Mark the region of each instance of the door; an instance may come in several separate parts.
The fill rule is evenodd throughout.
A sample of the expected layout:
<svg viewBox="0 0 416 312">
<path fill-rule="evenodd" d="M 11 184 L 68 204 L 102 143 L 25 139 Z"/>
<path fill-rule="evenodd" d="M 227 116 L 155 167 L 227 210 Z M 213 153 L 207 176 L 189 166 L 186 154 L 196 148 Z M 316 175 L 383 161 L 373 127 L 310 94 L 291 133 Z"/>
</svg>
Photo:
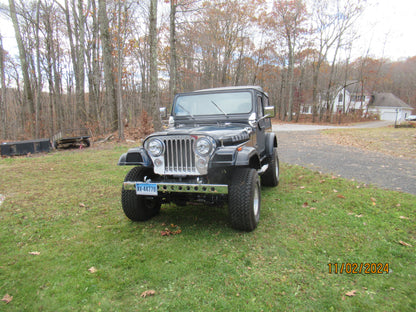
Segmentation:
<svg viewBox="0 0 416 312">
<path fill-rule="evenodd" d="M 256 132 L 257 140 L 257 144 L 258 152 L 262 158 L 265 154 L 265 133 L 267 126 L 266 121 L 264 117 L 264 106 L 263 99 L 261 95 L 257 95 L 257 119 L 258 120 Z"/>
</svg>

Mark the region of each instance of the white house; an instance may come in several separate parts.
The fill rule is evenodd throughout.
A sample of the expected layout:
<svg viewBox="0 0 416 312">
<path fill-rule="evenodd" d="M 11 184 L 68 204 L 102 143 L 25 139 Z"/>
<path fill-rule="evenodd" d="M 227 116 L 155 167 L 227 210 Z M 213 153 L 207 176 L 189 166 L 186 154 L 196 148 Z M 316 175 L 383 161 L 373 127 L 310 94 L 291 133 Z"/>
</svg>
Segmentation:
<svg viewBox="0 0 416 312">
<path fill-rule="evenodd" d="M 370 113 L 379 115 L 381 120 L 385 120 L 389 121 L 400 122 L 404 121 L 412 112 L 412 107 L 407 104 L 397 97 L 391 93 L 378 93 L 373 95 L 368 106 L 368 112 Z"/>
<path fill-rule="evenodd" d="M 348 81 L 344 86 L 338 87 L 335 91 L 335 93 L 331 95 L 331 101 L 329 105 L 327 105 L 326 94 L 324 93 L 319 95 L 320 101 L 319 99 L 320 106 L 317 110 L 326 109 L 327 107 L 332 108 L 332 113 L 337 113 L 342 112 L 346 113 L 349 112 L 353 112 L 359 110 L 365 111 L 371 99 L 371 94 L 363 88 L 361 83 L 357 81 Z M 301 114 L 312 114 L 312 104 L 303 104 L 301 107 Z"/>
<path fill-rule="evenodd" d="M 371 99 L 371 94 L 362 87 L 362 84 L 357 81 L 353 81 L 351 82 L 347 82 L 345 86 L 339 88 L 334 98 L 333 105 L 330 106 L 333 108 L 333 113 L 345 112 L 343 113 L 353 112 L 359 110 L 365 110 Z"/>
</svg>

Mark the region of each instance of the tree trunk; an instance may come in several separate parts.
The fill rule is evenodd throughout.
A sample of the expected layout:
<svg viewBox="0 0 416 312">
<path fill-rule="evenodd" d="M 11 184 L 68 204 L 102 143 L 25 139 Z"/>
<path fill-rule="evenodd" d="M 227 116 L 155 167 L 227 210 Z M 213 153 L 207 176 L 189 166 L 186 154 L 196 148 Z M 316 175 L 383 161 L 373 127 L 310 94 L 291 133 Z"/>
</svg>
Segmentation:
<svg viewBox="0 0 416 312">
<path fill-rule="evenodd" d="M 155 130 L 157 131 L 161 129 L 161 123 L 160 116 L 158 108 L 158 82 L 157 59 L 157 53 L 158 55 L 157 46 L 157 0 L 150 0 L 149 26 L 150 53 L 150 106 L 151 114 L 153 118 L 153 125 Z"/>
<path fill-rule="evenodd" d="M 124 59 L 123 55 L 124 41 L 122 37 L 121 39 L 122 34 L 121 29 L 122 25 L 121 12 L 121 2 L 122 1 L 118 0 L 118 21 L 117 44 L 118 57 L 117 70 L 118 75 L 117 80 L 117 85 L 118 93 L 117 91 L 118 99 L 118 134 L 120 140 L 124 140 L 124 131 L 123 114 L 123 110 L 122 81 L 123 59 Z"/>
<path fill-rule="evenodd" d="M 170 0 L 170 9 L 171 7 L 170 14 L 170 80 L 169 84 L 170 98 L 170 102 L 172 102 L 173 98 L 176 93 L 177 85 L 177 61 L 176 38 L 176 14 L 177 0 Z"/>
<path fill-rule="evenodd" d="M 77 102 L 80 109 L 80 117 L 82 122 L 88 122 L 88 116 L 85 98 L 85 36 L 85 26 L 86 18 L 84 13 L 84 9 L 83 0 L 78 0 L 78 37 L 79 43 L 77 49 L 77 64 L 76 68 L 78 79 L 76 86 Z"/>
<path fill-rule="evenodd" d="M 118 123 L 118 109 L 117 105 L 116 96 L 115 80 L 113 72 L 113 62 L 111 42 L 111 38 L 110 34 L 108 16 L 107 18 L 106 0 L 99 0 L 99 13 L 100 27 L 102 43 L 103 52 L 104 70 L 104 75 L 106 90 L 106 105 L 110 108 L 112 112 L 111 119 L 111 130 L 116 132 Z"/>
<path fill-rule="evenodd" d="M 21 68 L 23 76 L 24 86 L 24 99 L 28 106 L 30 115 L 34 114 L 34 107 L 33 94 L 31 86 L 29 72 L 29 68 L 27 60 L 27 56 L 22 37 L 20 30 L 19 23 L 17 17 L 16 8 L 14 0 L 9 0 L 9 5 L 10 13 L 15 33 L 16 40 L 19 52 L 19 56 L 21 64 Z"/>
<path fill-rule="evenodd" d="M 4 140 L 5 139 L 7 138 L 6 125 L 6 93 L 5 72 L 5 61 L 4 56 L 3 43 L 1 33 L 0 36 L 0 72 L 1 88 L 0 109 L 0 113 L 1 117 L 0 120 L 2 125 L 1 128 L 1 136 Z"/>
<path fill-rule="evenodd" d="M 290 37 L 288 40 L 289 54 L 288 75 L 288 119 L 286 120 L 290 121 L 292 120 L 293 112 L 293 92 L 294 72 L 294 53 L 292 43 Z"/>
<path fill-rule="evenodd" d="M 53 52 L 53 39 L 52 28 L 50 23 L 50 19 L 45 19 L 45 25 L 46 39 L 45 37 L 46 44 L 47 64 L 46 73 L 48 81 L 49 91 L 49 107 L 50 111 L 49 120 L 49 136 L 53 136 L 55 133 L 55 107 L 54 103 L 55 99 L 54 89 L 53 72 L 53 66 L 52 61 L 54 57 Z M 44 12 L 47 13 L 49 12 Z"/>
</svg>

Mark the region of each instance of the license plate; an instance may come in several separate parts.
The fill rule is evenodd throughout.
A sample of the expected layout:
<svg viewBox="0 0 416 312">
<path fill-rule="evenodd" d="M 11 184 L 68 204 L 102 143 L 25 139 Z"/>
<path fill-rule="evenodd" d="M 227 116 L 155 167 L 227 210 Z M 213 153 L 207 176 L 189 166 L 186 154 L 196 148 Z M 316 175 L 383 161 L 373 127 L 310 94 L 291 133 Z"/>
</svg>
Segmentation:
<svg viewBox="0 0 416 312">
<path fill-rule="evenodd" d="M 158 194 L 157 188 L 157 184 L 145 183 L 136 183 L 136 194 L 139 195 L 148 195 L 157 196 Z"/>
</svg>

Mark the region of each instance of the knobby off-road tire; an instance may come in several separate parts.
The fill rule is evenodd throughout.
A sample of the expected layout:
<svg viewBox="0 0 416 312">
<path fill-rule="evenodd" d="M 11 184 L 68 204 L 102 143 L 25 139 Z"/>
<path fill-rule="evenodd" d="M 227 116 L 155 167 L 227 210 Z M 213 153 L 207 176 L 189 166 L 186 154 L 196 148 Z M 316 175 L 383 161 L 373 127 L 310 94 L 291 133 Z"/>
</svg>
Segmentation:
<svg viewBox="0 0 416 312">
<path fill-rule="evenodd" d="M 261 192 L 260 181 L 256 170 L 251 168 L 236 168 L 232 174 L 232 179 L 229 188 L 229 209 L 230 219 L 232 227 L 238 230 L 248 231 L 252 231 L 256 228 L 259 221 L 261 201 Z"/>
<path fill-rule="evenodd" d="M 159 199 L 157 197 L 153 197 L 138 195 L 137 196 L 135 190 L 125 190 L 123 185 L 121 196 L 122 207 L 124 212 L 127 217 L 133 221 L 145 221 L 153 217 L 159 213 L 161 204 Z M 130 181 L 144 181 L 145 176 L 150 177 L 153 175 L 153 171 L 151 169 L 140 167 L 133 167 L 127 174 L 124 180 L 125 182 Z"/>
<path fill-rule="evenodd" d="M 274 148 L 273 151 L 272 155 L 268 158 L 268 162 L 269 166 L 265 173 L 261 176 L 261 184 L 264 186 L 270 187 L 274 187 L 278 185 L 279 183 L 279 162 L 277 148 Z"/>
</svg>

